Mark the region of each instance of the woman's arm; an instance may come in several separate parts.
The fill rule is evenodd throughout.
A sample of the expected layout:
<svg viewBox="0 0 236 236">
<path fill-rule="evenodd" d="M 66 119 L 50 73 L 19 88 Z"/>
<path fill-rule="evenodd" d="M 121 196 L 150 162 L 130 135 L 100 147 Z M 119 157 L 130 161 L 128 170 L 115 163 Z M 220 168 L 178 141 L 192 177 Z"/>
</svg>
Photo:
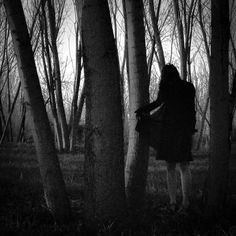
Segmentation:
<svg viewBox="0 0 236 236">
<path fill-rule="evenodd" d="M 138 116 L 142 114 L 143 113 L 147 113 L 151 111 L 159 106 L 163 103 L 162 93 L 159 92 L 158 96 L 156 101 L 153 102 L 142 107 L 135 111 L 135 112 Z"/>
</svg>

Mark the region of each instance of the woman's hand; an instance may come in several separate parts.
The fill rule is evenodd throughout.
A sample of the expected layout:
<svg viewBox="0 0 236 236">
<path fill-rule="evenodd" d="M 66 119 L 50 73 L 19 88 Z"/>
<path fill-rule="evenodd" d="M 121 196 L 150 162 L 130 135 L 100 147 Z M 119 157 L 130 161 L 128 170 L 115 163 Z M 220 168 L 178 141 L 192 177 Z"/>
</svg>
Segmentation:
<svg viewBox="0 0 236 236">
<path fill-rule="evenodd" d="M 140 108 L 136 110 L 135 113 L 137 118 L 141 117 L 143 115 L 143 111 L 142 108 Z"/>
</svg>

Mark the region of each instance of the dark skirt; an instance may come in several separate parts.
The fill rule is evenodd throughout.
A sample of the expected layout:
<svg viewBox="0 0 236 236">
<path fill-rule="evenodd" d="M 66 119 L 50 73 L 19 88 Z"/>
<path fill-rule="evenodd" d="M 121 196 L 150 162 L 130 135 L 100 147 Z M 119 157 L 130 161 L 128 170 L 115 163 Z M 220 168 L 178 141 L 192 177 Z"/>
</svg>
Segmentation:
<svg viewBox="0 0 236 236">
<path fill-rule="evenodd" d="M 192 161 L 191 149 L 192 141 L 192 137 L 191 133 L 186 130 L 183 123 L 183 125 L 176 125 L 168 121 L 159 120 L 155 119 L 151 116 L 147 116 L 140 119 L 138 122 L 136 129 L 141 135 L 145 135 L 148 139 L 150 146 L 156 150 L 156 160 L 164 160 L 168 162 L 183 162 Z"/>
</svg>

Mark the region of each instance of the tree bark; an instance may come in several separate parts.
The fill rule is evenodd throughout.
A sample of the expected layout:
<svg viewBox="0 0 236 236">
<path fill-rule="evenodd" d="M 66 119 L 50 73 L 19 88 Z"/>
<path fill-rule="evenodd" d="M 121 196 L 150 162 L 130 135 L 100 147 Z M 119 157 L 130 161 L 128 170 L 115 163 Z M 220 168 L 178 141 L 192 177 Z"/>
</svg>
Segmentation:
<svg viewBox="0 0 236 236">
<path fill-rule="evenodd" d="M 12 36 L 13 44 L 17 60 L 18 68 L 26 102 L 27 108 L 30 114 L 30 123 L 32 131 L 36 149 L 44 190 L 45 199 L 48 207 L 54 216 L 56 220 L 64 221 L 68 220 L 71 214 L 69 201 L 65 190 L 65 186 L 60 168 L 60 167 L 53 141 L 53 135 L 52 135 L 42 95 L 33 54 L 22 5 L 20 0 L 4 0 L 3 3 L 4 3 Z"/>
<path fill-rule="evenodd" d="M 148 151 L 149 149 L 146 137 L 141 136 L 134 130 L 137 122 L 135 114 L 135 110 L 149 102 L 149 87 L 147 69 L 144 26 L 143 17 L 143 4 L 142 0 L 127 0 L 126 3 L 127 18 L 128 38 L 129 71 L 130 83 L 129 97 L 130 115 L 129 140 L 128 150 L 125 170 L 126 188 L 126 193 L 128 204 L 132 209 L 140 209 L 143 205 L 147 173 L 148 159 Z"/>
<path fill-rule="evenodd" d="M 120 77 L 117 51 L 113 34 L 108 4 L 106 0 L 85 0 L 83 8 L 82 21 L 83 50 L 85 74 L 86 112 L 85 152 L 85 206 L 86 218 L 88 222 L 97 221 L 103 221 L 116 218 L 123 214 L 125 209 L 124 168 L 123 139 L 122 114 L 120 88 Z"/>
<path fill-rule="evenodd" d="M 208 214 L 219 214 L 223 210 L 227 194 L 228 176 L 228 172 L 229 154 L 230 156 L 229 147 L 229 105 L 228 72 L 228 56 L 229 48 L 228 50 L 229 40 L 229 1 L 213 0 L 211 2 L 212 10 L 211 14 L 212 38 L 211 44 L 210 75 L 210 148 L 209 171 L 209 178 L 207 194 L 207 208 Z"/>
</svg>

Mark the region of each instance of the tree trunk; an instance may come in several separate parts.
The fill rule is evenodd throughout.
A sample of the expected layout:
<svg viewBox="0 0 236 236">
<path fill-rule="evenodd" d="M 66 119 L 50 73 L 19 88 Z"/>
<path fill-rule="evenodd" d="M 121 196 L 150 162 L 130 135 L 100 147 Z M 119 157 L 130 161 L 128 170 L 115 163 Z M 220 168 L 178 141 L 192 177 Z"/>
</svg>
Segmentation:
<svg viewBox="0 0 236 236">
<path fill-rule="evenodd" d="M 207 118 L 206 115 L 207 117 L 207 112 L 209 105 L 209 96 L 207 96 L 206 103 L 204 108 L 202 112 L 202 117 L 200 127 L 199 135 L 196 147 L 196 150 L 199 150 L 200 148 L 201 143 L 202 141 L 203 133 L 205 125 L 205 122 Z"/>
<path fill-rule="evenodd" d="M 19 82 L 15 96 L 8 115 L 7 121 L 4 128 L 0 141 L 0 146 L 3 143 L 6 133 L 8 127 L 11 123 L 11 117 L 14 110 L 15 104 L 17 100 L 19 93 L 21 85 L 21 82 Z"/>
<path fill-rule="evenodd" d="M 24 103 L 22 105 L 22 115 L 20 124 L 19 129 L 19 131 L 17 137 L 17 142 L 23 142 L 24 136 L 25 125 L 26 111 L 26 107 Z"/>
<path fill-rule="evenodd" d="M 68 220 L 71 214 L 69 201 L 65 190 L 65 186 L 60 168 L 60 167 L 53 141 L 53 135 L 52 135 L 43 99 L 38 77 L 31 45 L 23 10 L 20 0 L 3 0 L 4 3 L 10 28 L 12 35 L 13 44 L 17 60 L 20 77 L 28 110 L 30 115 L 30 122 L 38 158 L 39 166 L 43 184 L 46 203 L 49 209 L 57 220 L 62 221 Z"/>
<path fill-rule="evenodd" d="M 86 184 L 85 195 L 85 204 L 86 218 L 89 222 L 94 221 L 102 221 L 118 217 L 124 213 L 125 207 L 124 174 L 123 134 L 121 101 L 120 88 L 120 78 L 118 58 L 112 28 L 108 4 L 106 0 L 85 0 L 83 9 L 82 20 L 83 50 L 84 55 L 86 106 L 86 123 L 85 146 L 85 180 Z"/>
<path fill-rule="evenodd" d="M 75 33 L 76 55 L 75 60 L 76 66 L 74 83 L 73 94 L 72 102 L 71 107 L 71 111 L 69 124 L 70 142 L 70 151 L 73 152 L 75 151 L 76 139 L 77 141 L 78 133 L 79 121 L 80 121 L 82 110 L 84 102 L 85 93 L 84 92 L 84 86 L 81 93 L 79 104 L 79 108 L 78 105 L 78 101 L 80 86 L 81 79 L 82 63 L 82 45 L 81 32 L 82 8 L 83 2 L 80 0 L 75 0 L 74 3 L 74 7 L 76 11 L 76 26 Z M 80 109 L 79 111 L 77 110 Z"/>
<path fill-rule="evenodd" d="M 130 118 L 129 141 L 127 157 L 125 170 L 126 190 L 127 199 L 129 206 L 133 209 L 142 207 L 144 199 L 148 162 L 148 151 L 149 149 L 146 137 L 141 136 L 134 130 L 137 122 L 135 114 L 135 110 L 149 102 L 149 86 L 147 73 L 147 69 L 144 28 L 143 17 L 143 4 L 142 0 L 127 0 L 126 3 L 127 18 L 128 38 L 129 71 L 130 83 L 129 95 L 130 109 Z"/>
<path fill-rule="evenodd" d="M 76 114 L 74 115 L 71 129 L 70 142 L 70 151 L 73 152 L 75 151 L 76 142 L 78 135 L 79 121 L 80 121 L 83 108 L 85 100 L 85 91 L 84 87 L 83 87 L 80 98 L 79 103 L 79 105 L 77 109 L 76 110 Z"/>
<path fill-rule="evenodd" d="M 43 2 L 41 7 L 42 9 L 41 34 L 41 39 L 42 55 L 42 59 L 45 77 L 46 79 L 49 96 L 50 104 L 51 109 L 53 118 L 54 134 L 55 143 L 58 151 L 61 152 L 63 149 L 62 133 L 58 117 L 56 105 L 54 88 L 53 75 L 51 62 L 49 46 L 48 32 L 47 25 L 46 16 L 44 6 Z M 46 63 L 47 60 L 47 65 Z"/>
<path fill-rule="evenodd" d="M 181 69 L 181 76 L 183 80 L 187 80 L 187 57 L 185 47 L 184 34 L 183 29 L 183 25 L 181 19 L 179 5 L 178 0 L 173 0 L 174 7 L 174 11 L 176 20 L 178 34 L 179 48 L 180 55 Z"/>
<path fill-rule="evenodd" d="M 198 9 L 199 19 L 199 23 L 201 30 L 203 38 L 205 50 L 206 51 L 208 64 L 210 67 L 210 50 L 208 42 L 207 33 L 205 28 L 204 25 L 202 13 L 203 13 L 202 4 L 202 0 L 198 0 Z"/>
<path fill-rule="evenodd" d="M 1 100 L 1 96 L 0 98 L 0 115 L 1 127 L 2 129 L 4 125 L 5 127 L 6 121 L 5 116 L 3 110 L 2 101 Z M 2 131 L 1 129 L 0 136 L 2 136 L 3 129 Z"/>
<path fill-rule="evenodd" d="M 212 37 L 211 45 L 210 76 L 210 149 L 209 172 L 209 180 L 207 194 L 207 208 L 208 214 L 219 214 L 223 209 L 227 192 L 228 180 L 228 160 L 230 155 L 229 148 L 229 100 L 228 77 L 228 55 L 229 33 L 229 5 L 228 1 L 213 0 L 211 1 L 212 11 L 211 15 Z"/>
<path fill-rule="evenodd" d="M 76 139 L 76 131 L 78 127 L 79 122 L 77 114 L 78 104 L 78 100 L 80 84 L 82 65 L 81 66 L 82 52 L 82 46 L 80 43 L 79 50 L 77 45 L 76 47 L 76 68 L 74 84 L 74 88 L 72 102 L 71 110 L 70 123 L 70 151 L 74 150 L 74 147 Z M 76 45 L 78 42 L 78 40 L 76 40 Z M 83 98 L 83 96 L 80 97 Z"/>
<path fill-rule="evenodd" d="M 159 12 L 160 10 L 161 0 L 159 0 L 158 4 L 158 8 L 157 15 L 155 13 L 153 0 L 149 0 L 149 11 L 151 18 L 151 20 L 153 28 L 155 40 L 157 47 L 157 49 L 159 57 L 159 67 L 160 71 L 161 71 L 165 64 L 164 50 L 163 49 L 160 35 L 160 31 L 158 27 Z"/>
<path fill-rule="evenodd" d="M 127 75 L 127 80 L 128 92 L 129 90 L 129 85 L 130 87 L 129 80 L 129 73 L 128 56 L 129 58 L 128 51 L 128 44 L 127 25 L 127 16 L 126 11 L 125 0 L 122 0 L 122 5 L 124 21 L 125 30 L 124 35 L 124 54 L 123 61 L 121 65 L 121 88 L 122 86 L 121 92 L 123 100 L 123 105 L 122 103 L 123 109 L 123 120 L 124 134 L 124 138 L 125 148 L 124 149 L 126 154 L 128 144 L 129 128 L 129 121 L 128 117 L 129 115 L 129 111 L 126 106 L 125 97 L 125 71 Z"/>
<path fill-rule="evenodd" d="M 81 77 L 82 63 L 82 49 L 81 32 L 81 28 L 82 8 L 82 1 L 80 0 L 74 0 L 74 8 L 76 12 L 76 19 L 75 38 L 75 63 L 76 65 L 75 70 L 75 74 L 73 92 L 72 102 L 71 107 L 71 111 L 69 123 L 69 128 L 70 138 L 73 131 L 70 129 L 74 126 L 73 121 L 76 115 L 77 110 L 78 106 L 78 98 L 80 86 Z M 70 148 L 71 150 L 71 145 Z"/>
<path fill-rule="evenodd" d="M 49 0 L 47 1 L 48 5 L 48 11 L 50 30 L 51 42 L 51 46 L 54 65 L 55 82 L 56 94 L 56 102 L 57 106 L 58 118 L 60 123 L 62 135 L 63 143 L 63 147 L 65 151 L 69 151 L 69 137 L 68 126 L 67 124 L 65 111 L 63 102 L 61 86 L 61 78 L 60 65 L 58 52 L 57 47 L 57 35 L 56 28 L 55 15 L 55 11 L 54 7 L 51 1 L 53 0 Z"/>
<path fill-rule="evenodd" d="M 7 137 L 9 142 L 12 142 L 13 140 L 12 130 L 11 113 L 11 106 L 12 108 L 11 101 L 11 93 L 10 89 L 11 91 L 10 84 L 10 68 L 9 63 L 8 50 L 6 54 L 7 60 L 6 58 L 7 70 L 7 89 L 8 105 L 8 119 L 9 117 L 7 128 L 8 126 L 8 137 Z"/>
<path fill-rule="evenodd" d="M 76 66 L 75 77 L 74 81 L 73 94 L 71 107 L 71 111 L 70 118 L 69 127 L 70 133 L 72 132 L 71 129 L 73 126 L 75 116 L 77 111 L 78 105 L 78 101 L 80 85 L 81 75 L 82 67 L 81 63 L 82 55 L 82 46 L 80 42 L 79 49 L 77 45 L 76 48 L 76 62 L 75 60 Z M 78 44 L 78 38 L 76 41 L 76 44 Z M 78 34 L 77 32 L 76 34 Z"/>
</svg>

